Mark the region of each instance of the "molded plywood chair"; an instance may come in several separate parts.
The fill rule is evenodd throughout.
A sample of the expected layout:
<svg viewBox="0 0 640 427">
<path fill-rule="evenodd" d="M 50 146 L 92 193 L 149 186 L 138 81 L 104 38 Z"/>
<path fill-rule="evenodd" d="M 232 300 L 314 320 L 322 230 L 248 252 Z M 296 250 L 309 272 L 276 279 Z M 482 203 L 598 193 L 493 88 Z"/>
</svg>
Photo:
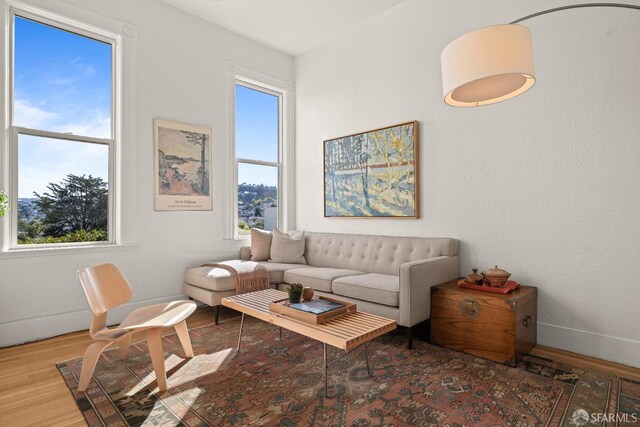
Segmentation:
<svg viewBox="0 0 640 427">
<path fill-rule="evenodd" d="M 161 335 L 163 328 L 173 325 L 188 359 L 194 356 L 185 319 L 194 312 L 196 305 L 193 301 L 176 301 L 143 307 L 135 310 L 128 315 L 118 327 L 111 329 L 106 328 L 107 311 L 128 301 L 132 295 L 131 287 L 117 267 L 112 264 L 104 264 L 79 270 L 78 276 L 93 315 L 89 334 L 94 341 L 85 352 L 77 391 L 85 391 L 90 381 L 98 359 L 103 350 L 109 345 L 114 344 L 119 346 L 119 355 L 121 360 L 126 359 L 132 333 L 147 330 L 147 342 L 160 392 L 167 388 Z"/>
</svg>

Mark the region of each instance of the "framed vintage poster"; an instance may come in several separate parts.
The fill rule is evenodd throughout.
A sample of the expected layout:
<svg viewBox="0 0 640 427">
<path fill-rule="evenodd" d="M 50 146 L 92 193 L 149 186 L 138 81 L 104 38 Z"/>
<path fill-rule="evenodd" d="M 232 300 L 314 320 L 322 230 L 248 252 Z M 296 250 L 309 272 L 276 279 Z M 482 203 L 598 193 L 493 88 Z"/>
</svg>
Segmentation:
<svg viewBox="0 0 640 427">
<path fill-rule="evenodd" d="M 324 141 L 324 217 L 363 218 L 419 218 L 418 175 L 418 122 L 414 121 Z"/>
<path fill-rule="evenodd" d="M 155 210 L 162 211 L 179 211 L 212 210 L 211 186 L 211 129 L 197 126 L 184 124 L 154 118 L 154 136 Z"/>
</svg>

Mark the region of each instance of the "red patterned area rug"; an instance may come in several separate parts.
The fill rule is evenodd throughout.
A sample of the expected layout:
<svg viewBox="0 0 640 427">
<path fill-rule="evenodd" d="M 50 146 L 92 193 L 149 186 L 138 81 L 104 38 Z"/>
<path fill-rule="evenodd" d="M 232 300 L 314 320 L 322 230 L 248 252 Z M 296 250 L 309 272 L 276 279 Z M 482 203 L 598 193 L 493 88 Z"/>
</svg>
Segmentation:
<svg viewBox="0 0 640 427">
<path fill-rule="evenodd" d="M 190 330 L 196 358 L 186 360 L 175 334 L 164 338 L 169 390 L 162 394 L 158 392 L 145 341 L 133 344 L 127 362 L 118 361 L 116 349 L 103 352 L 86 395 L 76 390 L 82 358 L 59 363 L 58 367 L 89 426 L 174 426 L 264 425 L 269 426 L 507 426 L 574 426 L 589 422 L 593 425 L 640 425 L 633 417 L 640 416 L 640 383 L 595 371 L 586 371 L 570 366 L 527 356 L 516 369 L 418 341 L 414 350 L 407 350 L 405 337 L 395 332 L 374 340 L 369 350 L 374 376 L 368 377 L 362 348 L 351 353 L 331 368 L 329 376 L 330 398 L 323 398 L 322 365 L 322 347 L 320 343 L 286 331 L 281 342 L 277 327 L 247 316 L 240 355 L 235 354 L 239 318 Z M 345 353 L 335 350 L 330 353 L 331 359 Z"/>
</svg>

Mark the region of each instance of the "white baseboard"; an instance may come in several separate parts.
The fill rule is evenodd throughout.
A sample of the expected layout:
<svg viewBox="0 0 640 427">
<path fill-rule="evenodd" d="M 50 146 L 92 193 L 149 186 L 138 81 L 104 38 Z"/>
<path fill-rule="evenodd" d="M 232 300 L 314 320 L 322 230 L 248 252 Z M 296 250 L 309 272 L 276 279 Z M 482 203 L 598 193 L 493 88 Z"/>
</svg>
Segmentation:
<svg viewBox="0 0 640 427">
<path fill-rule="evenodd" d="M 91 321 L 91 313 L 88 309 L 14 321 L 0 324 L 0 347 L 4 347 L 21 344 L 52 337 L 71 332 L 88 329 Z M 152 304 L 176 300 L 187 299 L 184 294 L 129 302 L 109 311 L 108 324 L 119 324 L 127 313 L 137 308 Z"/>
<path fill-rule="evenodd" d="M 576 329 L 543 323 L 538 322 L 538 343 L 545 346 L 569 351 L 609 361 L 623 364 L 635 367 L 640 367 L 640 341 L 594 333 Z"/>
</svg>

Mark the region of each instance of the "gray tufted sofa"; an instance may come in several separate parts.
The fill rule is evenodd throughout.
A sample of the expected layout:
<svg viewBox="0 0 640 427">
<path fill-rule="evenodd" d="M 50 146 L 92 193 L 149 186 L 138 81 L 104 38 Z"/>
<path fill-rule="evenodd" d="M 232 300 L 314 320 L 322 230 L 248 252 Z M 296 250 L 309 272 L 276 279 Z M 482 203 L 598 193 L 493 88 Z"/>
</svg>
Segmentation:
<svg viewBox="0 0 640 427">
<path fill-rule="evenodd" d="M 299 283 L 313 288 L 317 294 L 329 296 L 357 304 L 358 310 L 394 319 L 402 326 L 407 327 L 411 344 L 411 327 L 430 318 L 430 287 L 457 278 L 459 273 L 458 240 L 448 238 L 391 237 L 387 236 L 322 233 L 308 232 L 306 236 L 305 258 L 308 265 L 275 263 L 270 261 L 260 262 L 268 269 L 271 285 L 285 291 L 289 283 Z M 235 294 L 235 282 L 226 271 L 207 267 L 198 267 L 186 271 L 183 290 L 186 295 L 213 306 L 218 306 L 222 298 Z M 250 248 L 241 248 L 241 259 L 250 260 Z"/>
</svg>

